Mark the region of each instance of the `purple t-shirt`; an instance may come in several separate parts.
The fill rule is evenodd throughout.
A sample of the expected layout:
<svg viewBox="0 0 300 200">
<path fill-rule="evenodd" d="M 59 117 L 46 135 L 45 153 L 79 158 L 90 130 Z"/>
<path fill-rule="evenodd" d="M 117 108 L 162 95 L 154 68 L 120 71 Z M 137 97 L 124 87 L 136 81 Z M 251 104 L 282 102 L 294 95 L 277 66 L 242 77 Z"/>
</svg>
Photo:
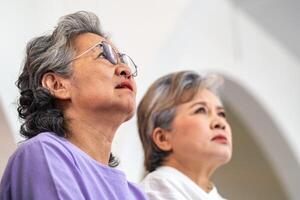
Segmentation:
<svg viewBox="0 0 300 200">
<path fill-rule="evenodd" d="M 0 188 L 0 200 L 51 200 L 55 199 L 70 200 L 90 200 L 141 200 L 146 199 L 145 195 L 134 184 L 127 181 L 124 173 L 120 171 L 98 163 L 85 153 L 67 140 L 52 133 L 44 132 L 33 138 L 23 142 L 12 156 L 9 161 L 1 181 Z"/>
</svg>

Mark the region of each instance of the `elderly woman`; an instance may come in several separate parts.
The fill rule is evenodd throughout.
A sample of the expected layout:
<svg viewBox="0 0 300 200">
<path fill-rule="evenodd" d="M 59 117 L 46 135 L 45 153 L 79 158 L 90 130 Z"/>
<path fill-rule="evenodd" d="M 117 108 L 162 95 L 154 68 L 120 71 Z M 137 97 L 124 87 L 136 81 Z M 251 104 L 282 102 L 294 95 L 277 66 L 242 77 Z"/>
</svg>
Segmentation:
<svg viewBox="0 0 300 200">
<path fill-rule="evenodd" d="M 169 200 L 173 199 L 184 200 L 218 200 L 223 199 L 218 193 L 216 188 L 210 179 L 215 170 L 229 161 L 231 157 L 232 151 L 231 128 L 227 121 L 224 109 L 220 100 L 216 95 L 215 90 L 221 79 L 216 76 L 202 77 L 195 72 L 187 71 L 183 71 L 164 76 L 153 83 L 143 98 L 138 107 L 138 125 L 140 137 L 143 145 L 145 158 L 145 165 L 146 169 L 149 173 L 142 182 L 142 186 L 150 200 Z"/>
<path fill-rule="evenodd" d="M 111 147 L 114 136 L 119 126 L 132 117 L 135 110 L 136 84 L 133 77 L 137 75 L 136 66 L 127 55 L 119 53 L 116 47 L 112 44 L 101 30 L 97 16 L 92 13 L 81 11 L 62 17 L 52 34 L 36 37 L 28 43 L 23 70 L 17 81 L 17 85 L 20 91 L 19 105 L 18 109 L 19 115 L 24 121 L 21 127 L 21 134 L 29 139 L 22 143 L 10 159 L 1 182 L 0 193 L 0 199 L 24 200 L 45 199 L 131 199 L 145 199 L 143 193 L 133 184 L 127 181 L 124 173 L 111 167 L 118 165 L 118 161 L 111 153 Z"/>
</svg>

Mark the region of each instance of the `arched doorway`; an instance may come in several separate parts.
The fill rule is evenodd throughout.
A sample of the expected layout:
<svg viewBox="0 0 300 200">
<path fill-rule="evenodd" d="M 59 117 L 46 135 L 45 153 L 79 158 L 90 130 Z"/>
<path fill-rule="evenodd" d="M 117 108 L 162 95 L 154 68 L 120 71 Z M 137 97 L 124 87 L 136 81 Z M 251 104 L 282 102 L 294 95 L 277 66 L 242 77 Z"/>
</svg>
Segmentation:
<svg viewBox="0 0 300 200">
<path fill-rule="evenodd" d="M 233 132 L 234 151 L 232 161 L 227 165 L 221 168 L 214 176 L 214 180 L 220 191 L 227 199 L 259 200 L 273 199 L 271 200 L 296 199 L 297 193 L 297 188 L 300 183 L 299 173 L 300 167 L 282 133 L 278 127 L 257 100 L 235 81 L 226 77 L 225 84 L 222 94 L 232 128 Z"/>
</svg>

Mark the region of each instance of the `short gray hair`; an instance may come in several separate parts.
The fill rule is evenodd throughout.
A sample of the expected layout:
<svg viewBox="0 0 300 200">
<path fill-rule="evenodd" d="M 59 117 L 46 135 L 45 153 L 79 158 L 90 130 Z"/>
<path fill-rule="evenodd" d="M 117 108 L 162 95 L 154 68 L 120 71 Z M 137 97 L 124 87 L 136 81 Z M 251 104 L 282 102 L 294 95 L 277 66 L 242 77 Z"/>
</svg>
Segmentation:
<svg viewBox="0 0 300 200">
<path fill-rule="evenodd" d="M 167 130 L 171 130 L 173 121 L 176 115 L 176 109 L 178 105 L 185 103 L 193 99 L 200 89 L 208 89 L 216 94 L 217 94 L 217 88 L 222 84 L 223 80 L 220 76 L 215 75 L 211 75 L 204 77 L 200 76 L 198 73 L 191 71 L 180 71 L 163 76 L 154 82 L 150 87 L 139 104 L 137 111 L 137 119 L 139 135 L 144 149 L 145 164 L 146 170 L 150 172 L 155 170 L 158 167 L 162 165 L 164 158 L 168 156 L 170 152 L 163 151 L 157 147 L 153 141 L 151 136 L 155 128 L 159 127 Z"/>
</svg>

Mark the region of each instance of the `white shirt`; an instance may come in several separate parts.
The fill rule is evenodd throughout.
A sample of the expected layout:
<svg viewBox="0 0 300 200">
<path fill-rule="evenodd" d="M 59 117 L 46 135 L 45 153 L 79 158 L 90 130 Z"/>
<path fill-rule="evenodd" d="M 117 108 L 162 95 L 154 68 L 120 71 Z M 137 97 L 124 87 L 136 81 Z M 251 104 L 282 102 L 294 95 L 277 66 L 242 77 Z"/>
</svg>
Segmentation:
<svg viewBox="0 0 300 200">
<path fill-rule="evenodd" d="M 217 191 L 216 186 L 208 193 L 201 188 L 188 177 L 176 169 L 168 166 L 163 166 L 156 169 L 155 171 L 148 174 L 141 183 L 142 188 L 150 200 L 226 200 L 221 197 Z"/>
</svg>

